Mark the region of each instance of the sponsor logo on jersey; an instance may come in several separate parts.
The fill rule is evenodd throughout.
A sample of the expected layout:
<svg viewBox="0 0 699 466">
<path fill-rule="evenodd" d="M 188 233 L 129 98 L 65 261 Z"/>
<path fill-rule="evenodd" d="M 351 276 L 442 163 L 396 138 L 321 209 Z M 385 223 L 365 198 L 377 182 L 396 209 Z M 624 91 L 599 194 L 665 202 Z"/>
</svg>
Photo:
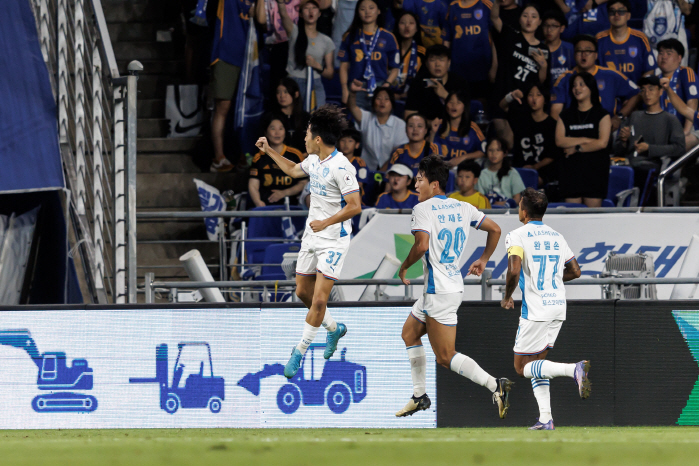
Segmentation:
<svg viewBox="0 0 699 466">
<path fill-rule="evenodd" d="M 330 168 L 326 167 L 323 170 L 322 175 L 323 177 L 327 177 L 327 174 L 328 176 L 330 170 L 328 169 Z"/>
<path fill-rule="evenodd" d="M 629 47 L 629 54 L 632 58 L 637 56 L 638 52 L 638 48 L 636 47 Z"/>
<path fill-rule="evenodd" d="M 599 80 L 597 80 L 598 89 L 601 91 L 605 89 L 605 81 L 601 79 Z"/>
<path fill-rule="evenodd" d="M 667 18 L 663 17 L 656 17 L 654 23 L 653 30 L 658 37 L 663 36 L 667 30 Z"/>
<path fill-rule="evenodd" d="M 476 9 L 474 13 L 475 18 L 478 20 L 482 19 L 483 15 L 483 10 L 481 9 Z"/>
<path fill-rule="evenodd" d="M 558 58 L 559 63 L 562 65 L 564 65 L 565 64 L 567 59 L 566 58 L 564 55 L 559 55 Z"/>
<path fill-rule="evenodd" d="M 471 137 L 467 136 L 462 139 L 462 143 L 465 145 L 469 144 L 470 140 L 470 138 Z"/>
</svg>

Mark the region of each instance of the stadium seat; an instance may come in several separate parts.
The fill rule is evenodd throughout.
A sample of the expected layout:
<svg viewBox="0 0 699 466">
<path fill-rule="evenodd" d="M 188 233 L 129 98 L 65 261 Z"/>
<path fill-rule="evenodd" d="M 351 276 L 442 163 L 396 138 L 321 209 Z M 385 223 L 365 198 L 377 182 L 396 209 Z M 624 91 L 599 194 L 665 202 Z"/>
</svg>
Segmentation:
<svg viewBox="0 0 699 466">
<path fill-rule="evenodd" d="M 247 229 L 246 238 L 251 239 L 277 239 L 282 240 L 284 236 L 281 225 L 282 221 L 282 217 L 250 217 Z M 265 249 L 272 244 L 277 244 L 266 241 L 260 242 L 254 241 L 245 241 L 246 263 L 261 263 L 264 259 Z M 291 217 L 293 223 L 297 232 L 303 231 L 305 227 L 306 217 Z M 265 206 L 252 209 L 254 211 L 263 211 L 284 210 L 284 206 Z M 300 206 L 291 206 L 291 210 L 297 211 L 302 210 Z"/>
<path fill-rule="evenodd" d="M 610 166 L 607 199 L 612 202 L 614 206 L 621 207 L 637 206 L 640 190 L 634 187 L 634 172 L 632 168 L 628 166 Z"/>
<path fill-rule="evenodd" d="M 548 203 L 548 208 L 584 208 L 588 207 L 584 204 L 580 203 L 575 203 L 560 202 L 556 203 Z"/>
<path fill-rule="evenodd" d="M 324 89 L 326 93 L 326 103 L 332 103 L 337 105 L 342 106 L 341 100 L 342 96 L 342 90 L 340 82 L 339 74 L 339 70 L 336 69 L 332 80 L 329 80 L 323 77 L 321 79 Z"/>
<path fill-rule="evenodd" d="M 616 206 L 612 200 L 608 199 L 603 199 L 602 202 L 602 207 L 605 208 L 611 208 L 616 207 Z"/>
<path fill-rule="evenodd" d="M 646 179 L 642 193 L 640 197 L 639 206 L 645 206 L 649 199 L 651 195 L 651 190 L 654 189 L 657 183 L 657 170 L 653 168 L 654 169 L 649 170 Z"/>
<path fill-rule="evenodd" d="M 283 255 L 288 252 L 299 252 L 301 245 L 300 243 L 284 243 L 282 244 L 272 244 L 267 246 L 264 252 L 264 256 L 263 263 L 268 264 L 280 264 L 273 266 L 262 266 L 261 274 L 254 278 L 256 280 L 285 280 L 286 276 L 281 267 L 281 263 L 283 259 Z"/>
<path fill-rule="evenodd" d="M 538 171 L 534 169 L 526 168 L 515 168 L 521 177 L 523 182 L 526 187 L 530 187 L 534 189 L 538 189 Z"/>
</svg>

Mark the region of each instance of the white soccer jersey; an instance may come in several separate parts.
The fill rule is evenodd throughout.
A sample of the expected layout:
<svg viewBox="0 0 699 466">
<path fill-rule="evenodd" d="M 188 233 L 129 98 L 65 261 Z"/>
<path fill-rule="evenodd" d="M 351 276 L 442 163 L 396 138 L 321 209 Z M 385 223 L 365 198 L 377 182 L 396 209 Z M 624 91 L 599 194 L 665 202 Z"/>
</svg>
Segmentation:
<svg viewBox="0 0 699 466">
<path fill-rule="evenodd" d="M 310 154 L 300 165 L 304 172 L 308 174 L 310 179 L 311 202 L 304 235 L 311 235 L 331 239 L 337 239 L 348 235 L 352 232 L 351 219 L 330 226 L 320 232 L 314 233 L 308 224 L 315 220 L 324 220 L 338 213 L 346 204 L 343 198 L 347 195 L 359 191 L 359 187 L 356 177 L 356 170 L 343 154 L 336 149 L 331 155 L 321 162 L 317 154 Z"/>
<path fill-rule="evenodd" d="M 506 238 L 506 247 L 508 254 L 523 255 L 519 284 L 522 294 L 522 302 L 521 317 L 528 320 L 537 321 L 566 320 L 566 301 L 563 274 L 566 264 L 575 258 L 566 241 L 562 235 L 540 221 L 530 221 L 525 225 L 509 233 Z"/>
<path fill-rule="evenodd" d="M 441 294 L 463 292 L 464 285 L 459 265 L 459 260 L 469 235 L 469 226 L 478 229 L 484 220 L 486 216 L 470 204 L 439 195 L 418 204 L 413 209 L 411 231 L 414 235 L 418 231 L 428 233 L 430 237 L 428 250 L 422 258 L 425 281 L 425 293 L 432 294 Z"/>
</svg>

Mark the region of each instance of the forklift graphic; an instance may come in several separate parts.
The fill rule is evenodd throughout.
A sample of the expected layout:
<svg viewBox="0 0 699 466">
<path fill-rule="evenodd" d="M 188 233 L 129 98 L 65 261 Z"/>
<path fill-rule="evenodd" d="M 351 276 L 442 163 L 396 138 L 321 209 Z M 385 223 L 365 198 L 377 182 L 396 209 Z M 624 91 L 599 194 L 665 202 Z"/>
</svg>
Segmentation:
<svg viewBox="0 0 699 466">
<path fill-rule="evenodd" d="M 277 405 L 284 414 L 291 414 L 297 411 L 302 401 L 304 405 L 315 406 L 321 406 L 326 402 L 331 411 L 337 414 L 341 414 L 347 410 L 351 402 L 358 403 L 366 397 L 366 367 L 345 360 L 346 348 L 342 350 L 340 360 L 324 360 L 323 355 L 326 343 L 313 343 L 306 352 L 296 375 L 280 388 L 277 394 Z M 284 375 L 284 365 L 278 364 L 265 364 L 262 370 L 256 373 L 247 373 L 237 384 L 249 391 L 255 396 L 259 395 L 261 387 L 260 380 L 275 375 Z"/>
<path fill-rule="evenodd" d="M 85 359 L 73 359 L 71 366 L 67 366 L 67 358 L 65 352 L 48 352 L 40 354 L 36 345 L 28 329 L 19 329 L 17 330 L 0 330 L 0 345 L 9 346 L 21 349 L 27 353 L 38 368 L 37 386 L 41 390 L 51 391 L 51 393 L 39 395 L 32 400 L 32 408 L 39 413 L 62 412 L 90 412 L 96 410 L 98 405 L 96 397 L 79 393 L 68 392 L 62 390 L 91 390 L 93 386 L 93 370 Z"/>
<path fill-rule="evenodd" d="M 129 383 L 157 383 L 160 387 L 160 408 L 172 415 L 180 408 L 209 408 L 212 413 L 220 413 L 222 406 L 222 402 L 225 398 L 224 378 L 214 376 L 211 355 L 210 345 L 205 342 L 180 342 L 178 346 L 178 354 L 174 368 L 172 384 L 168 387 L 168 344 L 161 344 L 156 347 L 156 376 L 152 378 L 130 378 Z M 191 372 L 186 378 L 182 387 L 185 364 L 180 363 L 180 359 L 189 355 L 196 349 L 205 350 L 209 357 L 200 357 L 195 361 L 199 363 L 198 372 Z M 208 362 L 208 368 L 204 368 Z"/>
</svg>

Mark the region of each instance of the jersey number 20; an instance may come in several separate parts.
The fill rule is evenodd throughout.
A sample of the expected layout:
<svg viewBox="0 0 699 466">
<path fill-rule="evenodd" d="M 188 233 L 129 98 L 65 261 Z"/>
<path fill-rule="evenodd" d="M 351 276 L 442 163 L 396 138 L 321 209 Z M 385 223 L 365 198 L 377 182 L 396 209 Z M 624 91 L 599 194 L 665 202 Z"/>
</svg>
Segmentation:
<svg viewBox="0 0 699 466">
<path fill-rule="evenodd" d="M 555 278 L 558 271 L 559 255 L 533 255 L 532 257 L 534 262 L 540 263 L 539 273 L 537 279 L 537 290 L 544 290 L 545 272 L 547 262 L 552 262 L 554 263 L 551 281 L 553 289 L 557 289 Z"/>
<path fill-rule="evenodd" d="M 446 263 L 450 264 L 459 258 L 464 246 L 466 238 L 466 235 L 462 227 L 458 227 L 453 234 L 449 229 L 445 228 L 440 231 L 438 235 L 438 240 L 446 240 L 443 251 L 440 258 L 440 263 Z M 455 256 L 450 255 L 452 248 L 452 241 L 453 243 L 453 251 Z"/>
</svg>

